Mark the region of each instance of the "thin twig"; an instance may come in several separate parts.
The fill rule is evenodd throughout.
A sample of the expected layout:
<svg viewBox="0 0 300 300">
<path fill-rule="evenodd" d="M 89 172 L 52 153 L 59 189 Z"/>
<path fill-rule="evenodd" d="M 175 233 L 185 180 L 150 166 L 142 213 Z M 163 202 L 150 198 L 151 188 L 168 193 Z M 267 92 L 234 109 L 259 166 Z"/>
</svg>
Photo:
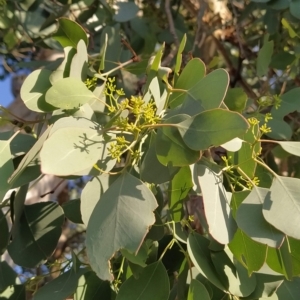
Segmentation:
<svg viewBox="0 0 300 300">
<path fill-rule="evenodd" d="M 193 45 L 191 52 L 192 53 L 194 53 L 195 50 L 197 45 L 199 44 L 200 33 L 201 31 L 202 19 L 207 8 L 207 2 L 203 0 L 200 0 L 200 8 L 197 15 L 197 28 Z"/>
<path fill-rule="evenodd" d="M 179 41 L 174 24 L 174 23 L 170 7 L 170 0 L 166 0 L 165 3 L 165 9 L 169 25 L 169 29 L 174 38 L 174 42 L 177 48 L 179 47 Z"/>
</svg>

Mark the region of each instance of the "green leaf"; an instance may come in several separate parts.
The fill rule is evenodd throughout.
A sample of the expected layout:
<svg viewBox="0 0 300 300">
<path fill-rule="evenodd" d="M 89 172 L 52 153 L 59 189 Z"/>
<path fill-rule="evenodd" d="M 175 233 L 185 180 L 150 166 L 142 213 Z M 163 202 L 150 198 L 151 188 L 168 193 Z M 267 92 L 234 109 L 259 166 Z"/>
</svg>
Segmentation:
<svg viewBox="0 0 300 300">
<path fill-rule="evenodd" d="M 228 194 L 223 186 L 222 177 L 206 166 L 201 164 L 197 164 L 195 169 L 193 169 L 197 172 L 193 174 L 193 178 L 199 182 L 201 188 L 203 200 L 206 219 L 208 224 L 208 228 L 209 232 L 213 238 L 217 241 L 222 244 L 228 244 L 231 239 L 232 239 L 237 228 L 234 220 L 231 214 L 230 203 L 229 195 Z"/>
<path fill-rule="evenodd" d="M 77 53 L 73 56 L 72 61 L 70 65 L 70 77 L 76 78 L 82 81 L 86 80 L 87 75 L 88 63 L 88 56 L 87 49 L 86 45 L 83 40 L 78 41 L 77 49 Z"/>
<path fill-rule="evenodd" d="M 87 183 L 82 191 L 81 196 L 81 211 L 82 219 L 85 225 L 87 226 L 91 215 L 97 203 L 100 199 L 104 192 L 108 189 L 109 185 L 109 176 L 106 174 L 101 174 L 101 175 L 93 178 Z"/>
<path fill-rule="evenodd" d="M 24 103 L 30 110 L 38 112 L 49 112 L 53 111 L 57 108 L 46 102 L 45 95 L 47 91 L 51 88 L 50 76 L 52 72 L 46 69 L 39 69 L 41 70 L 36 70 L 31 73 L 25 80 L 22 86 L 20 91 L 20 95 Z"/>
<path fill-rule="evenodd" d="M 26 299 L 26 286 L 25 284 L 23 285 L 20 284 L 16 285 L 12 285 L 8 287 L 2 292 L 0 292 L 0 299 L 7 300 L 5 299 L 14 300 L 22 300 Z"/>
<path fill-rule="evenodd" d="M 10 144 L 9 142 L 11 154 L 14 156 L 18 156 L 28 152 L 37 140 L 36 138 L 30 135 L 26 134 L 18 133 L 16 136 L 13 131 L 8 131 L 4 132 L 0 132 L 0 140 L 4 140 L 5 141 L 10 140 Z"/>
<path fill-rule="evenodd" d="M 222 283 L 226 286 L 228 291 L 233 295 L 240 297 L 245 297 L 250 295 L 254 291 L 256 284 L 256 280 L 255 276 L 248 277 L 247 271 L 239 262 L 234 260 L 232 253 L 227 249 L 223 250 L 225 251 L 212 252 L 211 255 L 213 263 L 219 276 L 222 281 Z"/>
<path fill-rule="evenodd" d="M 229 110 L 234 111 L 241 113 L 243 112 L 246 106 L 247 98 L 248 98 L 246 93 L 245 92 L 242 88 L 230 88 L 232 89 L 228 89 L 224 102 L 229 109 Z"/>
<path fill-rule="evenodd" d="M 74 272 L 73 268 L 72 268 L 56 278 L 50 282 L 39 289 L 34 295 L 34 300 L 64 300 L 74 293 L 78 285 L 79 279 L 82 275 L 88 271 L 88 268 L 81 268 L 78 272 Z"/>
<path fill-rule="evenodd" d="M 1 234 L 0 245 L 0 255 L 2 255 L 5 251 L 7 247 L 9 240 L 10 237 L 8 224 L 6 218 L 1 208 L 0 211 L 0 230 Z M 0 292 L 1 290 L 1 279 L 0 281 Z"/>
<path fill-rule="evenodd" d="M 205 64 L 198 58 L 192 58 L 187 64 L 182 71 L 175 85 L 174 90 L 170 96 L 169 100 L 169 104 L 171 108 L 173 108 L 183 103 L 188 92 L 190 90 L 195 86 L 200 83 L 200 81 L 204 78 L 206 69 L 205 68 Z M 180 89 L 182 91 L 176 91 Z"/>
<path fill-rule="evenodd" d="M 70 66 L 73 58 L 76 53 L 76 50 L 73 48 L 69 46 L 64 48 L 64 58 L 62 62 L 57 68 L 56 70 L 52 72 L 49 78 L 50 81 L 52 85 L 57 81 L 63 78 L 69 77 L 70 73 Z"/>
<path fill-rule="evenodd" d="M 290 1 L 290 11 L 291 15 L 298 19 L 300 19 L 300 1 L 298 0 L 294 0 Z"/>
<path fill-rule="evenodd" d="M 170 288 L 169 285 L 169 279 L 165 268 L 161 261 L 151 264 L 144 268 L 138 279 L 136 279 L 132 276 L 127 280 L 123 283 L 115 300 L 136 300 L 140 299 L 147 300 L 168 300 Z"/>
<path fill-rule="evenodd" d="M 149 228 L 155 221 L 153 212 L 158 205 L 154 196 L 147 186 L 138 179 L 127 173 L 124 173 L 116 180 L 102 196 L 100 200 L 96 205 L 89 220 L 87 228 L 86 241 L 87 253 L 92 267 L 100 278 L 104 280 L 113 280 L 113 276 L 110 272 L 110 259 L 118 249 L 125 248 L 131 252 L 137 252 Z"/>
<path fill-rule="evenodd" d="M 271 296 L 275 294 L 277 290 L 283 282 L 283 277 L 281 276 L 276 276 L 267 274 L 255 273 L 257 284 L 255 289 L 253 293 L 249 296 L 242 299 L 249 300 L 258 299 L 268 300 L 266 299 L 273 300 L 278 300 L 275 295 L 275 298 L 271 297 Z M 287 298 L 282 298 L 282 300 L 286 299 Z"/>
<path fill-rule="evenodd" d="M 98 71 L 98 73 L 101 73 L 99 72 L 105 69 L 105 59 L 107 47 L 108 41 L 108 36 L 106 33 L 104 36 L 104 42 L 101 47 L 101 50 L 99 55 L 100 61 L 101 59 Z"/>
<path fill-rule="evenodd" d="M 142 267 L 146 267 L 147 266 L 146 263 L 145 263 L 148 256 L 148 247 L 144 242 L 137 253 L 133 253 L 129 251 L 126 249 L 121 249 L 120 251 L 123 256 L 124 257 L 129 261 L 133 263 Z"/>
<path fill-rule="evenodd" d="M 188 252 L 193 263 L 199 272 L 205 277 L 213 284 L 221 290 L 226 292 L 226 288 L 220 280 L 217 271 L 216 271 L 211 259 L 209 247 L 209 240 L 200 235 L 195 233 L 189 235 L 188 242 L 187 246 Z"/>
<path fill-rule="evenodd" d="M 209 300 L 211 299 L 208 292 L 203 284 L 195 279 L 192 279 L 189 289 L 188 294 L 188 296 L 187 300 Z"/>
<path fill-rule="evenodd" d="M 243 144 L 243 140 L 242 140 L 239 138 L 235 138 L 221 145 L 221 147 L 227 150 L 227 151 L 236 152 L 240 150 Z"/>
<path fill-rule="evenodd" d="M 261 77 L 267 74 L 272 57 L 274 45 L 274 43 L 273 41 L 269 41 L 264 43 L 263 47 L 259 50 L 257 59 L 256 64 L 257 75 L 260 77 Z"/>
<path fill-rule="evenodd" d="M 238 152 L 232 153 L 228 153 L 228 157 L 232 157 L 229 159 L 234 165 L 238 165 L 241 170 L 252 179 L 255 173 L 257 164 L 253 158 L 258 153 L 260 153 L 261 149 L 261 143 L 256 141 L 259 139 L 260 135 L 259 125 L 258 124 L 254 125 L 251 125 L 251 129 L 249 130 L 241 137 L 244 141 L 241 147 Z"/>
<path fill-rule="evenodd" d="M 162 165 L 159 161 L 156 154 L 155 142 L 156 140 L 156 134 L 153 132 L 151 135 L 151 141 L 141 165 L 140 173 L 143 180 L 149 183 L 153 183 L 158 184 L 166 182 L 172 179 L 172 178 L 178 170 L 178 168 L 169 166 L 169 167 Z"/>
<path fill-rule="evenodd" d="M 242 230 L 238 229 L 234 237 L 228 246 L 231 251 L 241 264 L 247 268 L 249 277 L 254 272 L 259 270 L 263 265 L 266 259 L 267 251 L 267 246 L 257 242 L 248 237 Z"/>
<path fill-rule="evenodd" d="M 300 226 L 299 228 L 300 220 L 300 201 L 299 197 L 300 187 L 300 179 L 277 176 L 274 179 L 270 189 L 270 193 L 268 194 L 263 204 L 263 214 L 266 220 L 275 227 L 279 230 L 292 237 L 296 239 L 300 239 Z"/>
<path fill-rule="evenodd" d="M 39 153 L 42 147 L 44 142 L 48 136 L 51 129 L 51 126 L 49 126 L 40 137 L 33 146 L 26 154 L 21 161 L 16 169 L 11 176 L 8 181 L 11 185 L 14 185 L 31 162 L 36 160 Z"/>
<path fill-rule="evenodd" d="M 254 187 L 248 197 L 241 204 L 238 209 L 236 215 L 236 221 L 239 228 L 245 232 L 248 236 L 254 240 L 263 244 L 266 244 L 271 247 L 280 247 L 284 239 L 284 235 L 265 220 L 263 213 L 263 206 L 265 206 L 266 199 L 269 197 L 270 192 L 268 189 L 262 188 Z"/>
<path fill-rule="evenodd" d="M 181 67 L 182 61 L 182 54 L 184 50 L 186 44 L 187 38 L 186 34 L 184 34 L 182 39 L 178 48 L 178 52 L 177 53 L 175 67 L 174 71 L 175 75 L 178 75 L 179 72 Z"/>
<path fill-rule="evenodd" d="M 90 127 L 69 127 L 61 128 L 52 133 L 44 143 L 43 147 L 40 153 L 42 172 L 46 174 L 53 174 L 59 176 L 77 175 L 76 173 L 87 170 L 87 176 L 90 170 L 93 166 L 101 157 L 101 150 L 104 144 L 103 137 L 99 131 L 95 128 L 95 124 L 90 121 Z M 76 164 L 72 163 L 76 161 Z"/>
<path fill-rule="evenodd" d="M 180 169 L 175 175 L 173 179 L 170 181 L 169 190 L 168 188 L 170 202 L 169 203 L 169 208 L 172 218 L 173 222 L 179 222 L 182 220 L 183 216 L 183 200 L 185 199 L 193 185 L 190 168 L 187 166 L 180 168 Z"/>
<path fill-rule="evenodd" d="M 14 167 L 11 155 L 10 148 L 10 140 L 6 141 L 4 141 L 0 140 L 0 201 L 1 203 L 5 195 L 10 188 L 10 183 L 9 185 L 8 180 L 14 171 Z"/>
<path fill-rule="evenodd" d="M 80 199 L 75 199 L 64 202 L 62 206 L 63 210 L 66 217 L 67 218 L 74 223 L 76 223 L 83 224 L 80 208 Z"/>
<path fill-rule="evenodd" d="M 48 90 L 45 96 L 46 102 L 54 107 L 68 110 L 72 109 L 77 108 L 90 101 L 95 97 L 93 93 L 88 89 L 84 83 L 76 78 L 68 77 L 70 78 L 64 78 L 59 80 L 54 83 L 52 87 Z"/>
<path fill-rule="evenodd" d="M 157 157 L 160 163 L 166 166 L 185 166 L 190 165 L 194 163 L 199 160 L 201 155 L 200 151 L 196 151 L 192 150 L 186 146 L 176 127 L 169 126 L 167 127 L 164 126 L 158 129 L 156 139 L 156 151 Z M 163 124 L 177 124 L 181 122 L 190 118 L 188 115 L 176 115 L 163 121 L 162 125 Z"/>
<path fill-rule="evenodd" d="M 287 152 L 294 155 L 299 156 L 300 156 L 300 142 L 285 142 L 277 141 L 278 144 Z"/>
<path fill-rule="evenodd" d="M 117 2 L 116 7 L 117 5 L 117 12 L 114 17 L 113 19 L 117 22 L 127 22 L 134 18 L 137 14 L 139 10 L 139 7 L 133 2 Z"/>
<path fill-rule="evenodd" d="M 288 241 L 290 253 L 292 261 L 293 276 L 299 276 L 300 272 L 300 241 L 292 238 L 290 237 L 286 237 L 286 238 Z"/>
<path fill-rule="evenodd" d="M 107 299 L 111 299 L 111 290 L 109 282 L 105 281 L 102 281 L 95 273 L 91 271 L 88 271 L 79 277 L 77 288 L 76 291 L 74 295 L 74 300 L 86 300 Z"/>
<path fill-rule="evenodd" d="M 0 264 L 0 292 L 4 291 L 6 288 L 12 285 L 20 283 L 17 275 L 14 271 L 8 264 L 6 261 L 1 261 Z"/>
<path fill-rule="evenodd" d="M 184 141 L 188 147 L 194 150 L 204 150 L 214 146 L 218 146 L 227 142 L 245 133 L 249 127 L 247 122 L 240 114 L 222 109 L 212 109 L 214 110 L 205 111 L 193 117 L 182 122 L 177 125 L 179 131 Z"/>
<path fill-rule="evenodd" d="M 50 257 L 56 246 L 62 230 L 62 225 L 64 221 L 64 217 L 62 209 L 54 202 L 43 202 L 24 206 L 24 210 L 18 223 L 15 223 L 14 231 L 15 235 L 7 250 L 15 263 L 25 267 L 32 268 Z M 40 217 L 42 216 L 48 216 L 46 217 Z"/>
<path fill-rule="evenodd" d="M 279 287 L 276 293 L 278 297 L 279 300 L 289 299 L 290 300 L 297 300 L 299 299 L 300 289 L 300 278 L 298 277 L 297 277 L 292 280 L 294 281 L 289 281 L 285 280 Z"/>
<path fill-rule="evenodd" d="M 76 48 L 79 41 L 82 40 L 84 41 L 86 45 L 88 45 L 88 41 L 87 36 L 83 28 L 77 23 L 66 18 L 61 18 L 58 20 L 59 26 L 57 31 L 53 36 L 53 38 L 60 43 L 62 47 L 65 47 L 70 46 L 74 48 Z"/>
<path fill-rule="evenodd" d="M 285 18 L 282 18 L 281 23 L 285 29 L 287 29 L 291 38 L 293 38 L 298 37 L 297 33 L 294 30 L 289 23 Z"/>
<path fill-rule="evenodd" d="M 284 70 L 293 63 L 296 59 L 295 55 L 293 55 L 288 52 L 282 51 L 272 56 L 272 60 L 270 66 L 270 67 L 281 70 Z"/>
<path fill-rule="evenodd" d="M 102 57 L 101 66 L 105 65 L 104 73 L 105 72 L 107 72 L 114 68 L 118 66 L 118 62 L 120 61 L 120 56 L 122 48 L 120 45 L 121 45 L 120 24 L 116 24 L 114 27 L 106 25 L 103 29 L 101 34 L 100 45 L 105 45 L 108 36 L 106 52 L 105 53 L 105 57 Z"/>
<path fill-rule="evenodd" d="M 185 114 L 192 116 L 204 111 L 220 107 L 225 96 L 228 88 L 229 82 L 229 76 L 227 72 L 223 69 L 220 69 L 213 71 L 206 76 L 190 89 L 188 90 L 182 106 L 180 108 L 180 113 Z M 190 73 L 188 77 L 190 81 Z"/>
<path fill-rule="evenodd" d="M 281 119 L 288 114 L 293 112 L 296 111 L 300 111 L 300 104 L 298 100 L 300 96 L 300 88 L 295 88 L 290 90 L 286 93 L 281 96 L 280 97 L 280 105 L 277 110 L 275 107 L 272 108 L 271 113 L 273 117 L 274 118 Z"/>
<path fill-rule="evenodd" d="M 293 276 L 293 264 L 289 243 L 286 238 L 283 243 L 279 249 L 269 247 L 267 253 L 267 257 L 266 262 L 269 267 L 276 272 L 284 275 L 288 280 L 292 280 Z"/>
</svg>

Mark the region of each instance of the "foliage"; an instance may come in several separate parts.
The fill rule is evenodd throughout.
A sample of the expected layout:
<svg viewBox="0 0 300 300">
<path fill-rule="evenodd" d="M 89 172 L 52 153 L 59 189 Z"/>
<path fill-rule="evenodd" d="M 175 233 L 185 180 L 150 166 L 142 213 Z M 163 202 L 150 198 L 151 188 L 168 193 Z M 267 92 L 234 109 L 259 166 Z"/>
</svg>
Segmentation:
<svg viewBox="0 0 300 300">
<path fill-rule="evenodd" d="M 1 51 L 12 68 L 31 67 L 27 61 L 15 62 L 23 46 L 62 49 L 65 56 L 52 63 L 39 61 L 41 69 L 34 70 L 26 79 L 21 89 L 21 98 L 28 109 L 37 113 L 37 120 L 21 120 L 2 107 L 1 121 L 15 124 L 15 130 L 0 133 L 0 208 L 1 254 L 7 251 L 16 264 L 28 268 L 47 266 L 49 271 L 55 264 L 59 271 L 56 278 L 45 284 L 49 272 L 32 276 L 22 283 L 7 262 L 0 263 L 0 297 L 7 299 L 25 299 L 25 290 L 30 291 L 35 299 L 64 299 L 70 295 L 77 299 L 201 299 L 299 299 L 300 253 L 300 178 L 300 149 L 298 119 L 300 88 L 295 87 L 298 81 L 300 1 L 262 1 L 244 2 L 245 8 L 231 6 L 238 19 L 238 30 L 244 30 L 230 46 L 214 37 L 219 52 L 206 63 L 196 57 L 202 49 L 194 50 L 193 56 L 185 54 L 193 47 L 193 38 L 189 26 L 189 14 L 181 1 L 153 3 L 100 1 L 57 1 L 54 8 L 49 8 L 52 1 L 37 1 L 3 2 L 0 25 L 3 30 Z M 44 174 L 50 174 L 67 179 L 85 178 L 86 182 L 80 197 L 61 206 L 55 202 L 44 202 L 27 205 L 25 199 L 30 184 Z M 72 249 L 61 262 L 50 261 L 59 239 L 66 217 L 85 231 L 85 246 Z M 170 26 L 170 31 L 158 22 L 163 3 L 167 6 L 163 21 Z M 65 16 L 69 10 L 76 15 L 76 22 Z M 140 87 L 133 86 L 126 77 L 139 81 Z M 262 40 L 255 35 L 262 32 L 266 34 Z M 199 27 L 208 28 L 200 19 Z M 255 54 L 252 49 L 259 46 L 260 50 Z M 167 19 L 172 11 L 174 20 Z M 7 218 L 13 223 L 10 230 Z M 47 129 L 41 134 L 41 125 Z M 282 169 L 282 160 L 288 168 Z M 241 34 L 247 42 L 245 47 Z"/>
</svg>

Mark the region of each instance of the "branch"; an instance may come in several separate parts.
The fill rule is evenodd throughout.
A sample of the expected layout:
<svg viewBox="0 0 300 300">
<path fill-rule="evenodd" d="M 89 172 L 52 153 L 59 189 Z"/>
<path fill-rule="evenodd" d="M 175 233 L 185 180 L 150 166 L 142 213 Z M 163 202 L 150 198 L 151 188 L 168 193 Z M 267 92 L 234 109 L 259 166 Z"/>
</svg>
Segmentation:
<svg viewBox="0 0 300 300">
<path fill-rule="evenodd" d="M 170 0 L 166 0 L 165 3 L 165 9 L 169 25 L 169 27 L 170 31 L 174 38 L 174 41 L 177 49 L 179 46 L 179 41 L 174 24 L 174 23 L 170 7 Z"/>
</svg>

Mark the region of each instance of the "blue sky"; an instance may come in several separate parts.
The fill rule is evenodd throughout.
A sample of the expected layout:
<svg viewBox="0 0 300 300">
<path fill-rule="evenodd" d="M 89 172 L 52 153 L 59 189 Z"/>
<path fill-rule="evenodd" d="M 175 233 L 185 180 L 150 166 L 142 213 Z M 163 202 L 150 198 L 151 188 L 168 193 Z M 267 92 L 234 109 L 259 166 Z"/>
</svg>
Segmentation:
<svg viewBox="0 0 300 300">
<path fill-rule="evenodd" d="M 0 104 L 3 106 L 7 106 L 14 98 L 11 92 L 11 87 L 10 89 L 11 83 L 11 77 L 9 76 L 4 80 L 0 80 Z"/>
</svg>

